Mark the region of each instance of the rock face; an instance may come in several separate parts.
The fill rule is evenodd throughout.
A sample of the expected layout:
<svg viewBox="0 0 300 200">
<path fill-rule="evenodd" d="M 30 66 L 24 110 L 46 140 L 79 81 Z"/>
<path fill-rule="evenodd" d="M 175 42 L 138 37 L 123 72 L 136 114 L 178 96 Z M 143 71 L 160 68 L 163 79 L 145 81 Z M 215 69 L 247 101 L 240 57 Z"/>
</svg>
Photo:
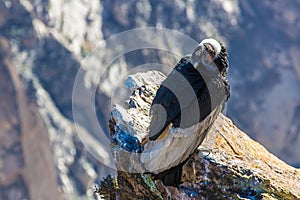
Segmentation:
<svg viewBox="0 0 300 200">
<path fill-rule="evenodd" d="M 102 181 L 98 190 L 99 195 L 106 198 L 119 199 L 219 199 L 296 199 L 300 198 L 300 170 L 288 165 L 269 152 L 261 145 L 253 140 L 245 133 L 240 130 L 233 124 L 231 120 L 222 114 L 220 114 L 201 146 L 195 151 L 183 167 L 182 182 L 178 188 L 164 186 L 160 180 L 154 182 L 149 174 L 133 173 L 128 173 L 129 165 L 133 168 L 137 166 L 136 154 L 130 157 L 126 157 L 120 149 L 113 148 L 118 170 L 120 170 L 117 179 L 113 179 L 109 177 Z M 149 125 L 149 118 L 148 114 L 150 106 L 159 82 L 163 78 L 160 72 L 148 72 L 146 73 L 139 73 L 131 76 L 127 82 L 132 82 L 133 88 L 130 89 L 134 91 L 130 99 L 130 105 L 135 105 L 127 108 L 116 106 L 112 112 L 110 123 L 112 138 L 116 133 L 117 127 L 128 133 L 140 138 L 144 137 L 139 133 L 146 133 L 146 129 Z M 128 168 L 124 169 L 123 162 Z M 210 149 L 210 151 L 203 151 L 203 149 Z M 151 79 L 148 78 L 151 73 Z"/>
<path fill-rule="evenodd" d="M 21 199 L 57 199 L 91 197 L 95 180 L 113 172 L 91 154 L 78 136 L 73 117 L 72 106 L 72 92 L 76 75 L 86 57 L 90 58 L 84 67 L 84 86 L 88 91 L 97 88 L 94 104 L 98 120 L 105 133 L 109 135 L 108 121 L 111 109 L 111 99 L 121 102 L 128 97 L 128 93 L 122 93 L 115 89 L 115 82 L 130 74 L 141 65 L 146 63 L 152 70 L 153 63 L 173 67 L 186 50 L 185 45 L 177 46 L 166 37 L 160 38 L 146 33 L 142 37 L 151 37 L 151 43 L 176 49 L 176 55 L 157 49 L 137 49 L 120 56 L 107 67 L 102 61 L 117 50 L 125 48 L 120 44 L 116 49 L 109 49 L 108 41 L 111 36 L 134 28 L 151 27 L 169 28 L 182 33 L 198 41 L 206 37 L 214 37 L 223 41 L 229 49 L 230 70 L 229 77 L 232 88 L 232 96 L 228 105 L 227 114 L 239 127 L 257 140 L 282 159 L 296 166 L 300 166 L 300 140 L 299 126 L 300 85 L 299 36 L 300 2 L 291 0 L 274 2 L 270 0 L 262 1 L 258 0 L 248 1 L 226 0 L 189 1 L 177 0 L 171 2 L 167 0 L 133 0 L 129 1 L 111 0 L 70 0 L 66 1 L 48 0 L 2 0 L 0 4 L 0 169 L 0 199 L 10 200 Z M 95 150 L 101 153 L 99 134 L 90 130 L 88 122 L 78 127 L 86 132 L 85 138 L 91 143 L 98 141 Z M 97 45 L 102 48 L 97 55 L 88 55 Z M 75 105 L 84 110 L 85 106 L 84 97 Z M 48 174 L 49 179 L 37 180 L 35 175 Z M 106 69 L 102 76 L 102 83 L 98 84 L 99 78 L 98 73 Z M 129 43 L 134 44 L 137 38 L 132 38 Z M 88 117 L 81 115 L 86 121 L 90 121 Z"/>
</svg>

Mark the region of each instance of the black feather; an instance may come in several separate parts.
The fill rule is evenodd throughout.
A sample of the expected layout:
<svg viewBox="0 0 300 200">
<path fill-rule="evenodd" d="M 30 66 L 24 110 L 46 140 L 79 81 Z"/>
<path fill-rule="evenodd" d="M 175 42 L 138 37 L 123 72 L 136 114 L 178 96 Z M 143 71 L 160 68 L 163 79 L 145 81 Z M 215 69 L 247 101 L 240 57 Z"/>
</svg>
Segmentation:
<svg viewBox="0 0 300 200">
<path fill-rule="evenodd" d="M 170 123 L 173 123 L 173 127 L 177 127 L 186 128 L 198 123 L 198 122 L 203 120 L 211 111 L 211 104 L 210 95 L 206 83 L 201 75 L 187 59 L 183 58 L 179 62 L 174 69 L 162 84 L 158 90 L 152 104 L 151 112 L 152 118 L 150 124 L 150 131 L 149 136 L 150 140 L 156 140 Z M 200 113 L 193 109 L 193 105 L 199 108 Z M 159 108 L 164 108 L 166 112 L 166 117 L 164 114 Z M 178 96 L 182 97 L 179 103 Z M 156 104 L 160 105 L 162 107 L 155 107 Z M 192 95 L 189 87 L 192 87 Z M 181 120 L 181 116 L 185 116 L 183 120 Z"/>
<path fill-rule="evenodd" d="M 218 55 L 216 59 L 214 61 L 218 68 L 221 74 L 222 74 L 226 73 L 224 74 L 226 75 L 227 70 L 229 66 L 228 55 L 227 50 L 220 42 L 221 46 L 221 51 Z"/>
</svg>

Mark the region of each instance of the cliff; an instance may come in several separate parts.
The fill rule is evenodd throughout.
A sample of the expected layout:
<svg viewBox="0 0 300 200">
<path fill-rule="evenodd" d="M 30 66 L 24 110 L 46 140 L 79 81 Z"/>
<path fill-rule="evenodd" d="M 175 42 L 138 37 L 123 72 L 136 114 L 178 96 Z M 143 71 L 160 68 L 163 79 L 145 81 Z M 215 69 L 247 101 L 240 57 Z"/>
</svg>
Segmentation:
<svg viewBox="0 0 300 200">
<path fill-rule="evenodd" d="M 179 40 L 171 41 L 169 36 L 161 37 L 148 33 L 139 36 L 152 39 L 150 43 L 173 50 L 168 53 L 159 49 L 139 49 L 120 55 L 109 67 L 100 62 L 120 49 L 126 49 L 122 42 L 135 43 L 137 38 L 120 42 L 119 48 L 109 49 L 109 39 L 123 32 L 137 28 L 151 27 L 168 28 L 192 38 L 196 42 L 208 37 L 214 37 L 223 41 L 229 49 L 230 70 L 228 75 L 232 88 L 232 96 L 228 104 L 227 113 L 237 126 L 242 129 L 250 136 L 265 146 L 268 150 L 295 167 L 300 167 L 300 71 L 300 36 L 299 31 L 300 11 L 300 1 L 289 0 L 285 1 L 257 0 L 249 1 L 227 0 L 190 1 L 177 0 L 173 1 L 165 0 L 156 1 L 144 0 L 121 1 L 117 0 L 70 0 L 66 1 L 48 0 L 2 0 L 0 4 L 0 199 L 8 200 L 23 199 L 81 199 L 92 198 L 94 181 L 114 172 L 98 158 L 104 153 L 101 148 L 102 142 L 98 132 L 90 129 L 100 124 L 106 135 L 110 134 L 107 123 L 110 117 L 112 95 L 117 93 L 112 100 L 122 102 L 122 98 L 127 96 L 119 93 L 115 83 L 134 71 L 152 68 L 154 63 L 159 63 L 158 69 L 173 67 L 189 45 L 175 45 Z M 85 122 L 80 125 L 80 129 L 85 131 L 84 137 L 79 137 L 73 117 L 72 102 L 72 93 L 76 75 L 81 65 L 92 50 L 98 46 L 107 47 L 93 55 L 84 68 L 84 89 L 89 90 L 97 88 L 94 104 L 98 121 L 91 126 L 92 120 L 87 116 L 85 96 L 76 102 L 76 106 L 83 111 L 81 115 Z M 98 73 L 104 71 L 100 84 Z M 93 151 L 100 152 L 98 157 L 93 156 Z M 93 143 L 92 151 L 86 147 Z M 40 179 L 47 173 L 47 178 Z"/>
<path fill-rule="evenodd" d="M 296 199 L 300 198 L 300 170 L 290 166 L 276 157 L 260 144 L 252 139 L 245 133 L 235 126 L 231 120 L 222 114 L 220 114 L 202 145 L 195 151 L 183 168 L 182 182 L 178 188 L 170 186 L 164 186 L 160 180 L 154 181 L 150 174 L 136 173 L 131 173 L 124 171 L 122 164 L 126 163 L 127 168 L 138 166 L 135 154 L 132 156 L 124 157 L 123 151 L 114 147 L 112 148 L 119 170 L 117 178 L 107 177 L 99 186 L 97 193 L 105 199 Z M 139 139 L 143 138 L 149 124 L 149 118 L 148 114 L 152 99 L 160 81 L 163 80 L 163 76 L 160 72 L 152 71 L 142 73 L 138 73 L 129 77 L 126 82 L 129 89 L 133 92 L 128 101 L 124 103 L 125 107 L 117 105 L 112 112 L 110 126 L 112 137 L 116 135 L 116 130 L 121 129 L 129 134 L 130 132 Z"/>
</svg>

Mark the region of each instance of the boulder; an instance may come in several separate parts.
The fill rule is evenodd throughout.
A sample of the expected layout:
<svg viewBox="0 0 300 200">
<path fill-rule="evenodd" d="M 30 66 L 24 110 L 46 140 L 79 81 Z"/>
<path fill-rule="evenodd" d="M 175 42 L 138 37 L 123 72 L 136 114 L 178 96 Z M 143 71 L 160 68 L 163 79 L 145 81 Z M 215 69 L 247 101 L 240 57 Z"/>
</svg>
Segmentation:
<svg viewBox="0 0 300 200">
<path fill-rule="evenodd" d="M 125 150 L 112 143 L 112 150 L 116 160 L 119 175 L 115 178 L 110 176 L 105 178 L 95 192 L 104 198 L 115 199 L 300 199 L 300 170 L 290 166 L 272 154 L 260 144 L 251 139 L 248 135 L 235 126 L 233 122 L 223 114 L 220 114 L 214 123 L 212 128 L 204 141 L 188 160 L 183 167 L 182 182 L 178 187 L 166 186 L 159 180 L 154 180 L 151 174 L 147 173 L 137 173 L 141 166 L 139 158 L 140 153 L 124 154 Z M 159 72 L 155 71 L 149 71 L 129 76 L 125 84 L 132 93 L 124 106 L 116 105 L 111 114 L 111 119 L 109 123 L 112 139 L 121 130 L 142 144 L 145 139 L 150 120 L 149 113 L 150 106 L 155 93 L 165 76 Z M 138 171 L 124 169 L 124 162 Z M 144 150 L 133 147 L 134 150 Z"/>
</svg>

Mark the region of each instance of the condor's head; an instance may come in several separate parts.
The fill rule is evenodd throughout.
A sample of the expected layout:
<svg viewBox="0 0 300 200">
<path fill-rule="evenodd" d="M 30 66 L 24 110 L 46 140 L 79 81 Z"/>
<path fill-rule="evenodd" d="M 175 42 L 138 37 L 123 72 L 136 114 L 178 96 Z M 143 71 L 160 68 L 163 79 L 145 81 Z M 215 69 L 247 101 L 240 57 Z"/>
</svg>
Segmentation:
<svg viewBox="0 0 300 200">
<path fill-rule="evenodd" d="M 201 41 L 201 42 L 196 48 L 192 54 L 191 59 L 192 63 L 195 67 L 196 68 L 200 66 L 206 67 L 205 68 L 209 71 L 216 71 L 220 72 L 223 76 L 226 76 L 227 71 L 228 67 L 228 59 L 227 50 L 221 43 L 214 39 L 210 38 L 209 39 L 205 39 Z"/>
</svg>

